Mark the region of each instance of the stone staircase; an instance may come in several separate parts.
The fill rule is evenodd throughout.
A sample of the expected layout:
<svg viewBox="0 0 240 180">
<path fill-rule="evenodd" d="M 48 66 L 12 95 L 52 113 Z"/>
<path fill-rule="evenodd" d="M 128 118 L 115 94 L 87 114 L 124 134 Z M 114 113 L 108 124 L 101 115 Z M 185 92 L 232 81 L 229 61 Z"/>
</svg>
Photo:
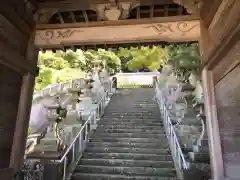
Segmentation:
<svg viewBox="0 0 240 180">
<path fill-rule="evenodd" d="M 90 139 L 85 152 L 76 169 L 72 176 L 72 180 L 111 180 L 122 180 L 126 179 L 131 180 L 177 180 L 177 177 L 167 139 L 164 132 L 163 125 L 160 118 L 159 110 L 157 104 L 153 99 L 154 94 L 153 89 L 147 88 L 140 88 L 142 89 L 122 90 L 113 97 L 111 103 L 107 108 L 102 119 L 98 122 L 98 126 L 95 132 Z"/>
</svg>

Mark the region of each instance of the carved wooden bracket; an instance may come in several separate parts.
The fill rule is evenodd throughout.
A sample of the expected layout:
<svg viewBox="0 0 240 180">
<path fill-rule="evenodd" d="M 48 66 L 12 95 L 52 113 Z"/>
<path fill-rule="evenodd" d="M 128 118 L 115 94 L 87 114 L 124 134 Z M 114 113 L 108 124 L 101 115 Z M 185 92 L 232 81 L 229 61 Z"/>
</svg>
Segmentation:
<svg viewBox="0 0 240 180">
<path fill-rule="evenodd" d="M 128 18 L 130 10 L 133 5 L 136 5 L 132 2 L 128 2 L 130 3 L 120 3 L 115 5 L 107 4 L 99 4 L 94 6 L 96 6 L 95 8 L 99 17 L 99 19 L 104 20 L 115 20 L 124 19 Z"/>
</svg>

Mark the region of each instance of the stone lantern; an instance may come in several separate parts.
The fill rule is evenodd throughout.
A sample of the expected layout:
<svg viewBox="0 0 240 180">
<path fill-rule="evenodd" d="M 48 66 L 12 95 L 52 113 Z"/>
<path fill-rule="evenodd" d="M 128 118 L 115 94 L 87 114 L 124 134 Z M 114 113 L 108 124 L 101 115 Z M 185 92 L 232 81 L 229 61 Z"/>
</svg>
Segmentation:
<svg viewBox="0 0 240 180">
<path fill-rule="evenodd" d="M 60 102 L 60 98 L 58 95 L 54 95 L 53 97 L 55 100 L 54 104 L 49 105 L 45 106 L 47 109 L 47 117 L 49 121 L 53 124 L 53 135 L 47 134 L 47 136 L 40 140 L 40 145 L 42 152 L 47 152 L 52 151 L 57 152 L 63 149 L 64 148 L 63 137 L 60 132 L 60 124 L 63 122 L 67 115 L 67 110 L 63 107 L 62 107 Z"/>
</svg>

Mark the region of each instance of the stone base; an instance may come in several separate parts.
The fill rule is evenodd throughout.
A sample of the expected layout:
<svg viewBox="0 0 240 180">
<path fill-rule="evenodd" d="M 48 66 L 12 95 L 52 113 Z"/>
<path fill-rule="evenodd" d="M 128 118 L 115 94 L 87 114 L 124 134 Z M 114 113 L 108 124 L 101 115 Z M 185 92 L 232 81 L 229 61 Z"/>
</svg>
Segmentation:
<svg viewBox="0 0 240 180">
<path fill-rule="evenodd" d="M 40 140 L 40 144 L 39 146 L 41 150 L 41 151 L 46 152 L 44 151 L 51 152 L 56 152 L 58 151 L 58 147 L 57 142 L 58 144 L 58 139 L 54 138 L 44 138 Z"/>
</svg>

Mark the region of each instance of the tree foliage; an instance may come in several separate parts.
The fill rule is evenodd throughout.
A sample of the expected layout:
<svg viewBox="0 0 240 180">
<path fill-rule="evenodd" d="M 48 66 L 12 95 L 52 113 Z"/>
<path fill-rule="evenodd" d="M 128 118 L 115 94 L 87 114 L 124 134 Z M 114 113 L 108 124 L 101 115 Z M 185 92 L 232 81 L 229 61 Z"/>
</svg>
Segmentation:
<svg viewBox="0 0 240 180">
<path fill-rule="evenodd" d="M 200 77 L 200 71 L 201 71 L 200 67 L 201 64 L 199 52 L 199 48 L 197 43 L 196 43 L 189 45 L 185 44 L 179 45 L 171 45 L 167 47 L 168 55 L 168 64 L 172 65 L 173 68 L 175 73 L 181 78 L 183 79 L 187 79 L 190 75 L 192 73 L 194 73 L 199 79 Z"/>
<path fill-rule="evenodd" d="M 35 89 L 38 90 L 43 88 L 50 84 L 55 83 L 66 81 L 75 78 L 80 78 L 84 76 L 84 73 L 92 70 L 94 62 L 97 61 L 101 62 L 109 72 L 117 72 L 121 69 L 123 72 L 140 71 L 144 69 L 151 71 L 157 70 L 167 63 L 171 64 L 175 70 L 176 74 L 180 74 L 180 76 L 189 76 L 189 72 L 193 72 L 199 75 L 200 69 L 200 59 L 198 49 L 198 44 L 194 44 L 190 45 L 171 45 L 164 48 L 159 46 L 148 47 L 150 46 L 142 47 L 120 48 L 115 51 L 101 49 L 95 50 L 91 50 L 83 51 L 79 49 L 75 52 L 71 50 L 67 50 L 66 52 L 58 51 L 55 53 L 48 51 L 44 53 L 40 52 L 39 57 L 38 65 L 40 68 L 39 75 L 36 79 Z"/>
<path fill-rule="evenodd" d="M 151 49 L 149 46 L 145 47 L 141 46 L 140 48 L 136 48 L 132 47 L 129 49 L 124 48 L 120 48 L 118 52 L 118 56 L 123 58 L 122 59 L 125 61 L 123 64 L 124 67 L 127 68 L 132 71 L 137 71 L 146 68 L 151 71 L 157 70 L 163 64 L 164 64 L 167 58 L 167 53 L 166 49 L 158 46 L 153 46 Z"/>
<path fill-rule="evenodd" d="M 84 73 L 89 71 L 92 69 L 94 61 L 99 60 L 104 64 L 105 64 L 107 69 L 115 71 L 120 68 L 121 62 L 118 56 L 114 52 L 103 50 L 105 49 L 100 49 L 97 51 L 92 50 L 84 51 L 79 49 L 75 52 L 71 50 L 65 52 L 61 51 L 54 53 L 51 51 L 47 51 L 44 53 L 40 52 L 39 55 L 38 65 L 40 69 L 39 75 L 36 79 L 36 83 L 35 88 L 37 90 L 41 89 L 52 83 L 57 83 L 69 80 L 75 78 L 79 78 L 84 76 Z"/>
</svg>

